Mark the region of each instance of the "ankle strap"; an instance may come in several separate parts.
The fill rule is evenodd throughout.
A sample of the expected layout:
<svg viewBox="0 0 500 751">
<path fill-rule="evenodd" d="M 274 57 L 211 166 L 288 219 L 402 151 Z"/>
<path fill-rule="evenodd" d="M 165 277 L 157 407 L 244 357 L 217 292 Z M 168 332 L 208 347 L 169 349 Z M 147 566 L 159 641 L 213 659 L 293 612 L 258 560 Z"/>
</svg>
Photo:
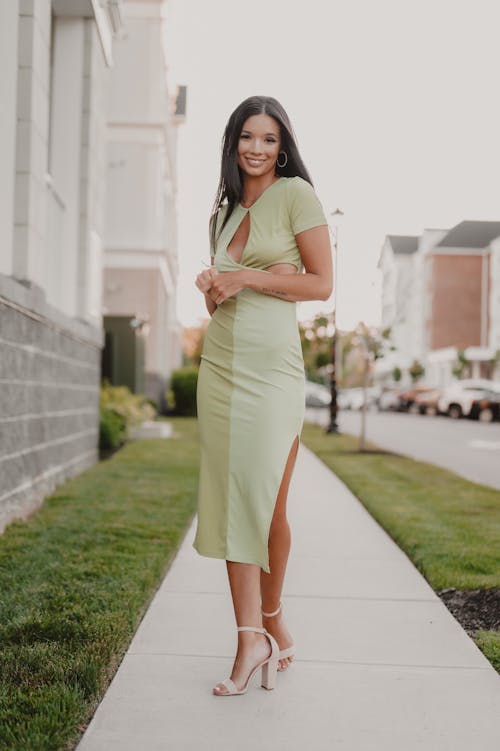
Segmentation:
<svg viewBox="0 0 500 751">
<path fill-rule="evenodd" d="M 237 628 L 237 631 L 251 631 L 261 633 L 267 633 L 265 629 L 264 628 L 247 626 L 242 626 Z"/>
<path fill-rule="evenodd" d="M 266 617 L 272 617 L 276 615 L 280 612 L 281 608 L 281 601 L 278 607 L 274 612 L 268 613 L 267 613 L 262 610 L 261 611 L 262 615 L 263 615 Z"/>
</svg>

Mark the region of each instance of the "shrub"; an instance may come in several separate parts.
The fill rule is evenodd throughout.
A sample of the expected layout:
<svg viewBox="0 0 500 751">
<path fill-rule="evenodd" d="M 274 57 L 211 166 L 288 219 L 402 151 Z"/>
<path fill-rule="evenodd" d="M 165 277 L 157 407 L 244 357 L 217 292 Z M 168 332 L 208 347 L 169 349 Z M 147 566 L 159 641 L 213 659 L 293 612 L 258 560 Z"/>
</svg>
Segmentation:
<svg viewBox="0 0 500 751">
<path fill-rule="evenodd" d="M 106 408 L 113 410 L 125 420 L 127 428 L 137 425 L 145 420 L 152 419 L 156 416 L 156 411 L 144 395 L 138 394 L 133 394 L 127 386 L 112 386 L 105 380 L 101 387 L 101 394 L 100 403 L 101 409 Z"/>
<path fill-rule="evenodd" d="M 100 411 L 99 450 L 105 450 L 116 449 L 124 443 L 127 435 L 127 430 L 126 421 L 123 416 L 119 414 L 113 409 L 102 407 Z"/>
<path fill-rule="evenodd" d="M 175 414 L 185 416 L 196 416 L 197 412 L 196 403 L 196 393 L 198 373 L 198 368 L 194 367 L 183 367 L 172 372 L 171 383 L 171 389 L 175 404 Z"/>
<path fill-rule="evenodd" d="M 100 421 L 99 450 L 109 450 L 119 448 L 127 439 L 128 429 L 156 416 L 156 410 L 149 401 L 142 395 L 132 393 L 127 386 L 112 386 L 105 380 L 101 386 L 100 399 Z"/>
</svg>

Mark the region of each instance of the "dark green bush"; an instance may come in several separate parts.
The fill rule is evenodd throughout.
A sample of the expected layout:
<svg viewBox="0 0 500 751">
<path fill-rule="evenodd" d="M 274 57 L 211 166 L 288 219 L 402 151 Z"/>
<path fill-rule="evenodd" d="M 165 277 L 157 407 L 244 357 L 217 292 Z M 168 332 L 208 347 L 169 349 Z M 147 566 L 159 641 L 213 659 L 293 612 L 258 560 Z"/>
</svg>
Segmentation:
<svg viewBox="0 0 500 751">
<path fill-rule="evenodd" d="M 197 412 L 196 403 L 196 393 L 198 373 L 198 368 L 194 367 L 183 367 L 172 372 L 171 381 L 171 390 L 175 404 L 174 408 L 175 414 L 185 416 L 196 416 Z"/>
<path fill-rule="evenodd" d="M 127 434 L 126 419 L 113 409 L 105 407 L 101 407 L 100 414 L 99 449 L 101 450 L 116 449 L 125 442 Z"/>
</svg>

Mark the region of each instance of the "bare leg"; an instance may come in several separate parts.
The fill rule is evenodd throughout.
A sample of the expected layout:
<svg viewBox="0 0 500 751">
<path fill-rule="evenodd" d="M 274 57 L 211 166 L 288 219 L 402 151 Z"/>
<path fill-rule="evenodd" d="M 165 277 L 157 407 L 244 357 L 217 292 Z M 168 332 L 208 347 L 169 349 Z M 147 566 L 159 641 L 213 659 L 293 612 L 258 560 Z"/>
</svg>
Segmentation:
<svg viewBox="0 0 500 751">
<path fill-rule="evenodd" d="M 269 554 L 270 574 L 266 573 L 261 568 L 260 584 L 262 603 L 262 609 L 266 612 L 273 612 L 279 607 L 291 542 L 290 529 L 286 515 L 286 507 L 289 485 L 295 464 L 299 443 L 298 437 L 296 437 L 290 451 L 277 498 L 269 535 Z M 281 650 L 291 645 L 293 641 L 286 627 L 282 612 L 271 618 L 263 617 L 264 626 L 276 639 Z M 283 658 L 279 665 L 280 669 L 286 669 L 292 658 Z"/>
<path fill-rule="evenodd" d="M 262 627 L 262 619 L 260 605 L 260 573 L 261 569 L 259 565 L 226 561 L 228 575 L 236 620 L 238 626 L 249 626 Z M 237 652 L 230 678 L 236 685 L 238 689 L 242 689 L 246 682 L 248 676 L 255 666 L 267 658 L 271 651 L 269 642 L 264 634 L 252 632 L 238 632 L 238 643 Z M 228 694 L 227 688 L 221 684 L 217 684 L 214 688 L 214 692 L 218 694 Z"/>
</svg>

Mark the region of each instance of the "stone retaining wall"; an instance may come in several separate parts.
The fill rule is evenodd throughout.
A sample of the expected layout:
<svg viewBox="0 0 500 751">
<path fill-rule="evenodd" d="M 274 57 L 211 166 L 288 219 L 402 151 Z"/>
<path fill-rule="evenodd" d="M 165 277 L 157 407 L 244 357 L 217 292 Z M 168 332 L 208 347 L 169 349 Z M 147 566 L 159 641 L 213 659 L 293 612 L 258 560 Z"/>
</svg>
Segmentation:
<svg viewBox="0 0 500 751">
<path fill-rule="evenodd" d="M 98 412 L 102 332 L 82 322 L 66 317 L 36 298 L 40 290 L 27 288 L 3 276 L 0 280 L 0 532 L 12 519 L 24 517 L 36 508 L 58 483 L 92 465 L 98 457 Z"/>
</svg>

